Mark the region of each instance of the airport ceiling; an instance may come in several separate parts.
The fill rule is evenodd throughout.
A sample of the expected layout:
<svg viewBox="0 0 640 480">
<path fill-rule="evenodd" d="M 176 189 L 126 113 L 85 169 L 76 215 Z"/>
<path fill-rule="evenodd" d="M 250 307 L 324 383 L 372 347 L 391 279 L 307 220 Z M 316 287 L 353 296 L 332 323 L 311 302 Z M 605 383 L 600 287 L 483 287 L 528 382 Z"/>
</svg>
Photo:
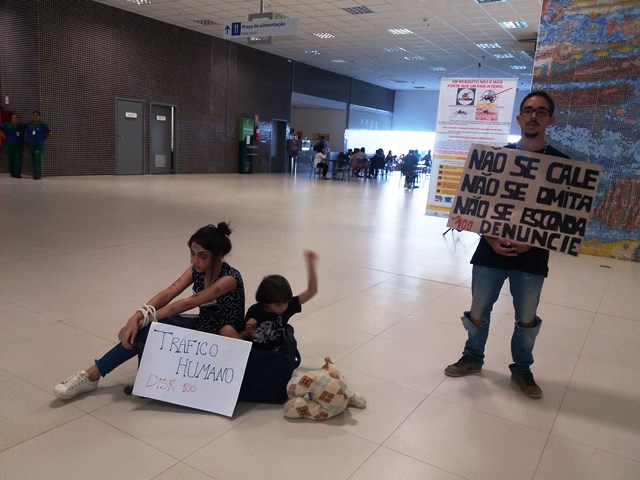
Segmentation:
<svg viewBox="0 0 640 480">
<path fill-rule="evenodd" d="M 213 36 L 244 44 L 256 49 L 395 90 L 438 90 L 442 77 L 519 78 L 518 89 L 529 89 L 532 81 L 533 61 L 543 0 L 232 0 L 94 0 L 100 3 Z M 262 39 L 253 42 L 246 37 L 225 37 L 225 28 L 235 22 L 248 22 L 249 15 L 270 12 L 275 20 L 284 20 L 283 35 L 272 35 L 268 44 Z M 298 19 L 298 34 L 285 34 L 295 21 L 286 19 Z"/>
</svg>

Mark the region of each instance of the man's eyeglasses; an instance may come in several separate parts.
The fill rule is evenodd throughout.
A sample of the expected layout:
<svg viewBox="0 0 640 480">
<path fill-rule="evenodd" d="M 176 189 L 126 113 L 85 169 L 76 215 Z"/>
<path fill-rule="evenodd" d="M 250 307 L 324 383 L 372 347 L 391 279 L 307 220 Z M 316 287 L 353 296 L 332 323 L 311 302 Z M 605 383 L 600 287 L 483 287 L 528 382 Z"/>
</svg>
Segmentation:
<svg viewBox="0 0 640 480">
<path fill-rule="evenodd" d="M 541 108 L 535 109 L 531 107 L 525 107 L 520 111 L 521 115 L 525 116 L 530 117 L 535 113 L 536 117 L 543 118 L 545 118 L 551 116 L 551 112 L 547 109 L 545 108 Z"/>
</svg>

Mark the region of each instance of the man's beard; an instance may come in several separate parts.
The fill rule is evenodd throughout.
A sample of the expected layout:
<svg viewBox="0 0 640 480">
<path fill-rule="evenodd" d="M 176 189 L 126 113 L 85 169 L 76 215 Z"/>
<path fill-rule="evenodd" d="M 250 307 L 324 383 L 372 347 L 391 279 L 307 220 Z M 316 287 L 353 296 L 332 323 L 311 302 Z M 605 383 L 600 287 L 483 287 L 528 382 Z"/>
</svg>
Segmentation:
<svg viewBox="0 0 640 480">
<path fill-rule="evenodd" d="M 539 134 L 538 132 L 528 133 L 525 132 L 524 134 L 525 138 L 530 139 L 535 139 Z"/>
</svg>

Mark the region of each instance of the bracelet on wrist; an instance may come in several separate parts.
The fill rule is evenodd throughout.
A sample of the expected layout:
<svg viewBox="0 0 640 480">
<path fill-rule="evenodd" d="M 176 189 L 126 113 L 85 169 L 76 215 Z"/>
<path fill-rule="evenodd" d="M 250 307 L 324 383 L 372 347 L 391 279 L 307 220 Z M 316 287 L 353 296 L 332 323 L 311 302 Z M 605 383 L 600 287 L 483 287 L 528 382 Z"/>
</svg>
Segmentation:
<svg viewBox="0 0 640 480">
<path fill-rule="evenodd" d="M 137 311 L 142 312 L 143 318 L 142 324 L 139 328 L 144 328 L 152 322 L 157 320 L 156 315 L 156 311 L 155 307 L 151 305 L 146 304 Z"/>
</svg>

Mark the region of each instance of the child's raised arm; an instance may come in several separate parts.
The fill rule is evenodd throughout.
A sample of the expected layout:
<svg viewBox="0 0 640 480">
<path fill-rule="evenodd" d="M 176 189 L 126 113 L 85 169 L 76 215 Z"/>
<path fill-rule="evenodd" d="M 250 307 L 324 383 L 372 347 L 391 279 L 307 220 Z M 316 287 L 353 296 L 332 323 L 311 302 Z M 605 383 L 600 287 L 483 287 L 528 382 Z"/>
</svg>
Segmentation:
<svg viewBox="0 0 640 480">
<path fill-rule="evenodd" d="M 308 283 L 306 290 L 298 295 L 300 304 L 303 304 L 315 296 L 318 290 L 316 266 L 318 257 L 316 252 L 309 250 L 304 250 L 303 255 L 307 271 Z"/>
</svg>

